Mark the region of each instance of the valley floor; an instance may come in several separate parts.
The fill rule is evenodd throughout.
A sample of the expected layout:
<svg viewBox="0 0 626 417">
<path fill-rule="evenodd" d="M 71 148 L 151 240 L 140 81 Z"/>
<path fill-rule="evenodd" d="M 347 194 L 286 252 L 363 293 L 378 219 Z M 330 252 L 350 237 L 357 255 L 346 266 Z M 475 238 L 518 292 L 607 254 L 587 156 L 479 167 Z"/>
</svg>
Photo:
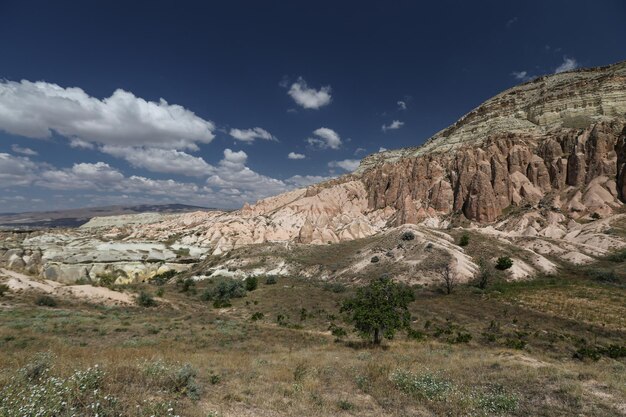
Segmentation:
<svg viewBox="0 0 626 417">
<path fill-rule="evenodd" d="M 561 276 L 514 283 L 494 283 L 484 291 L 461 285 L 450 296 L 433 287 L 416 287 L 416 300 L 411 306 L 413 320 L 411 338 L 401 333 L 378 349 L 363 344 L 339 312 L 340 303 L 351 294 L 352 288 L 292 278 L 279 278 L 271 285 L 260 279 L 259 287 L 242 298 L 232 299 L 232 307 L 217 309 L 201 298 L 206 281 L 186 287 L 174 284 L 133 286 L 126 290 L 156 292 L 159 287 L 165 291 L 155 307 L 97 305 L 75 299 L 56 297 L 57 306 L 37 306 L 40 296 L 31 291 L 6 292 L 0 300 L 0 416 L 67 416 L 71 415 L 126 416 L 462 416 L 613 416 L 626 415 L 626 358 L 622 355 L 626 339 L 626 288 L 619 283 L 600 282 L 567 270 Z"/>
</svg>

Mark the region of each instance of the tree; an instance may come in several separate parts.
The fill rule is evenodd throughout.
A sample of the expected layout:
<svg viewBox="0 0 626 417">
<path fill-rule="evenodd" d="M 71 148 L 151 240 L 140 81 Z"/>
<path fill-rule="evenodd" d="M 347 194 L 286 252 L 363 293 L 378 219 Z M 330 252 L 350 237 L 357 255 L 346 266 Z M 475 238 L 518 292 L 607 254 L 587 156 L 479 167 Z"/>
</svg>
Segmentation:
<svg viewBox="0 0 626 417">
<path fill-rule="evenodd" d="M 447 294 L 451 294 L 455 286 L 457 285 L 458 279 L 454 266 L 449 264 L 445 266 L 441 273 L 443 283 Z"/>
<path fill-rule="evenodd" d="M 478 262 L 479 269 L 478 273 L 476 277 L 476 286 L 479 288 L 484 290 L 492 279 L 494 272 L 492 265 L 488 262 L 481 258 Z"/>
<path fill-rule="evenodd" d="M 410 327 L 410 316 L 407 305 L 414 300 L 414 293 L 409 287 L 395 283 L 389 277 L 382 277 L 372 281 L 369 285 L 359 288 L 355 296 L 345 301 L 341 308 L 341 312 L 347 312 L 350 320 L 363 338 L 372 339 L 374 344 L 379 345 L 384 337 L 391 339 L 397 330 Z"/>
<path fill-rule="evenodd" d="M 470 238 L 468 233 L 464 233 L 461 237 L 458 245 L 463 247 L 468 245 L 469 243 Z"/>
</svg>

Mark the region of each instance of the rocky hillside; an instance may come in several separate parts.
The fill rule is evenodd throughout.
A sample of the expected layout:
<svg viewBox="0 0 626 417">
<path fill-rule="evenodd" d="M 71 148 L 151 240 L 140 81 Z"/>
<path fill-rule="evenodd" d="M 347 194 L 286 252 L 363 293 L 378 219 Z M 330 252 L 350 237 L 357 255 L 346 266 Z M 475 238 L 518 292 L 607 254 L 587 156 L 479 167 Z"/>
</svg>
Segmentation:
<svg viewBox="0 0 626 417">
<path fill-rule="evenodd" d="M 436 244 L 453 259 L 460 259 L 459 248 L 448 247 L 459 227 L 475 230 L 495 243 L 484 247 L 490 257 L 501 250 L 502 245 L 519 249 L 516 278 L 540 272 L 552 273 L 561 262 L 585 263 L 625 245 L 623 205 L 626 197 L 626 63 L 581 70 L 542 77 L 510 89 L 487 101 L 419 147 L 378 153 L 365 158 L 355 173 L 260 201 L 235 212 L 199 212 L 142 218 L 140 222 L 122 218 L 96 219 L 59 239 L 49 235 L 28 236 L 9 255 L 15 265 L 25 264 L 54 279 L 69 281 L 77 279 L 76 270 L 81 278 L 96 279 L 91 271 L 116 271 L 108 262 L 126 262 L 132 270 L 131 278 L 146 278 L 161 270 L 155 262 L 169 263 L 181 268 L 208 255 L 218 256 L 257 243 L 326 245 L 374 236 L 410 223 L 425 247 Z M 421 261 L 417 253 L 401 251 L 385 261 L 407 260 L 407 278 Z M 284 273 L 296 273 L 300 265 L 285 265 L 285 254 L 274 266 Z M 456 269 L 468 279 L 474 266 L 464 261 Z M 97 253 L 108 246 L 114 249 L 115 260 Z M 367 255 L 396 249 L 373 246 Z M 331 266 L 322 276 L 333 279 Z M 33 266 L 31 253 L 37 253 L 38 264 Z M 355 258 L 355 262 L 367 262 L 365 255 Z M 159 243 L 155 246 L 140 247 L 146 242 Z"/>
</svg>

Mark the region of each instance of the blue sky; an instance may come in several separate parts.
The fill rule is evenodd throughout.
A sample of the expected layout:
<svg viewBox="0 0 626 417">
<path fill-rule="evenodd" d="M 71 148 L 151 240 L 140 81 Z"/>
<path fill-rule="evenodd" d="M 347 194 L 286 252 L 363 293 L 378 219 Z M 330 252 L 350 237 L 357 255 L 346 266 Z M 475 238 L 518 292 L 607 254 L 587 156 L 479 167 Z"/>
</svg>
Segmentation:
<svg viewBox="0 0 626 417">
<path fill-rule="evenodd" d="M 363 156 L 385 149 L 415 146 L 498 92 L 538 75 L 579 67 L 605 65 L 626 59 L 626 3 L 619 1 L 434 2 L 429 4 L 407 1 L 227 2 L 3 1 L 0 9 L 0 212 L 54 209 L 97 205 L 176 202 L 215 207 L 231 207 L 351 171 Z"/>
</svg>

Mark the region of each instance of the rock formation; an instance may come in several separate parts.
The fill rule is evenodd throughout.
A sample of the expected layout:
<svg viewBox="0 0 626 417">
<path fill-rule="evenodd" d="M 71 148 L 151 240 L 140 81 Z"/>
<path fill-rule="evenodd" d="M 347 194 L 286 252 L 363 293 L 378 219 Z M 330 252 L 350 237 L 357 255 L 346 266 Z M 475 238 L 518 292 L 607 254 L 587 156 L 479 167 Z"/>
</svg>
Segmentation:
<svg viewBox="0 0 626 417">
<path fill-rule="evenodd" d="M 49 278 L 63 280 L 64 269 L 70 276 L 93 277 L 108 262 L 126 263 L 127 274 L 152 275 L 159 269 L 149 265 L 152 254 L 161 256 L 160 262 L 178 268 L 172 248 L 153 243 L 170 241 L 194 251 L 196 261 L 204 254 L 220 255 L 246 245 L 268 242 L 290 242 L 306 244 L 325 244 L 364 238 L 403 224 L 417 224 L 431 228 L 442 228 L 459 221 L 532 252 L 538 260 L 544 253 L 577 263 L 585 262 L 607 250 L 626 245 L 623 241 L 605 232 L 611 228 L 609 217 L 622 210 L 626 195 L 626 62 L 606 67 L 579 70 L 542 77 L 507 90 L 484 103 L 418 147 L 382 152 L 366 157 L 355 172 L 326 182 L 265 199 L 234 212 L 215 211 L 165 215 L 145 215 L 137 221 L 119 218 L 94 219 L 75 232 L 71 246 L 49 235 L 23 240 L 23 252 L 5 251 L 2 259 L 10 268 L 40 272 Z M 604 219 L 595 225 L 584 226 L 574 220 L 598 218 Z M 101 260 L 100 249 L 106 246 L 114 257 Z M 103 241 L 123 241 L 120 247 Z"/>
</svg>

